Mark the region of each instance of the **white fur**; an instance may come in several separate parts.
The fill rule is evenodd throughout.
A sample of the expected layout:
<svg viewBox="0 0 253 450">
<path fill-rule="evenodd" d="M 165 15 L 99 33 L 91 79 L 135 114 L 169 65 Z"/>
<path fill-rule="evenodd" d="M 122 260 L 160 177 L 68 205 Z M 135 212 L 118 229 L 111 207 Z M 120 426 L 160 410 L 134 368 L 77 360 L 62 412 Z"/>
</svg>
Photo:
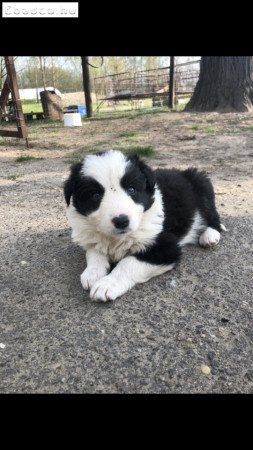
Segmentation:
<svg viewBox="0 0 253 450">
<path fill-rule="evenodd" d="M 199 244 L 204 247 L 210 247 L 218 244 L 220 239 L 220 233 L 216 230 L 210 227 L 207 227 L 205 231 L 201 235 L 199 239 Z"/>
<path fill-rule="evenodd" d="M 155 200 L 151 208 L 144 212 L 142 207 L 142 213 L 140 217 L 138 229 L 121 235 L 114 235 L 106 234 L 101 230 L 100 221 L 104 221 L 102 214 L 98 211 L 87 216 L 84 216 L 75 209 L 71 201 L 70 205 L 67 209 L 67 215 L 69 223 L 72 229 L 72 240 L 86 250 L 91 248 L 108 257 L 113 261 L 118 261 L 128 254 L 143 250 L 148 245 L 152 244 L 155 240 L 156 236 L 162 231 L 164 217 L 162 199 L 160 190 L 156 187 L 154 196 Z M 133 200 L 129 198 L 133 211 L 136 205 Z"/>
<path fill-rule="evenodd" d="M 134 256 L 128 256 L 120 261 L 110 274 L 102 278 L 94 284 L 90 292 L 90 296 L 93 300 L 102 301 L 114 300 L 125 293 L 137 283 L 142 283 L 147 281 L 151 278 L 159 275 L 173 268 L 175 264 L 167 265 L 154 265 L 137 260 Z"/>
<path fill-rule="evenodd" d="M 101 203 L 98 209 L 89 215 L 89 220 L 93 222 L 94 228 L 102 233 L 107 235 L 111 234 L 118 235 L 119 232 L 112 223 L 112 219 L 120 215 L 126 215 L 129 219 L 128 231 L 132 232 L 138 229 L 143 213 L 144 208 L 141 204 L 136 204 L 120 185 L 120 181 L 126 171 L 128 164 L 130 163 L 122 153 L 118 151 L 110 150 L 102 155 L 88 155 L 84 161 L 81 172 L 85 176 L 92 177 L 102 185 L 105 190 Z"/>
<path fill-rule="evenodd" d="M 198 242 L 199 235 L 202 230 L 206 228 L 206 226 L 203 219 L 198 211 L 195 214 L 193 222 L 191 228 L 179 243 L 180 247 L 189 244 L 194 244 Z"/>
<path fill-rule="evenodd" d="M 71 199 L 67 212 L 68 221 L 72 229 L 72 240 L 86 250 L 87 267 L 81 275 L 81 282 L 84 289 L 90 289 L 90 297 L 94 300 L 106 301 L 113 300 L 122 295 L 130 289 L 137 283 L 142 283 L 173 268 L 175 264 L 165 265 L 157 265 L 144 262 L 131 255 L 143 251 L 155 242 L 156 238 L 163 229 L 164 215 L 162 196 L 158 186 L 155 186 L 154 201 L 151 207 L 145 211 L 143 206 L 134 202 L 121 186 L 120 181 L 127 169 L 129 162 L 121 152 L 110 151 L 102 155 L 88 155 L 84 161 L 81 172 L 84 176 L 92 177 L 104 187 L 104 194 L 98 209 L 87 216 L 80 214 L 75 208 Z M 220 233 L 210 227 L 206 228 L 206 224 L 198 211 L 197 211 L 190 229 L 178 244 L 182 246 L 199 242 L 202 246 L 211 246 L 219 242 Z M 127 215 L 129 219 L 129 224 L 125 234 L 119 234 L 112 223 L 112 219 L 122 214 Z M 109 261 L 119 262 L 111 273 L 107 275 L 110 265 Z"/>
<path fill-rule="evenodd" d="M 83 272 L 80 277 L 82 286 L 86 290 L 90 289 L 94 283 L 106 275 L 110 267 L 110 265 L 106 256 L 92 249 L 88 249 L 86 253 L 87 268 Z"/>
</svg>

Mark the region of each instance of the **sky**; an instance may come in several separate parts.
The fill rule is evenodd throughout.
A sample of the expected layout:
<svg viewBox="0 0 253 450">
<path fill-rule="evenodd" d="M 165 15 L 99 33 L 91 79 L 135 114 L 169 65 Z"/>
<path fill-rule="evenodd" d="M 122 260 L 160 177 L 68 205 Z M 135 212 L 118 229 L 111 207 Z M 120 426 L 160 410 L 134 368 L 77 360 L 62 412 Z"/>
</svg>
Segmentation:
<svg viewBox="0 0 253 450">
<path fill-rule="evenodd" d="M 18 56 L 15 63 L 16 69 L 17 71 L 21 70 L 25 68 L 26 64 L 27 57 Z M 176 57 L 178 63 L 182 63 L 185 62 L 191 58 L 191 60 L 200 59 L 200 56 L 190 56 L 192 57 L 186 56 L 178 56 L 180 57 Z M 54 57 L 60 60 L 58 61 L 60 65 L 71 68 L 73 69 L 73 65 L 65 60 L 65 57 Z M 164 56 L 163 59 L 163 64 L 161 64 L 165 67 L 170 65 L 170 57 L 168 56 Z"/>
</svg>

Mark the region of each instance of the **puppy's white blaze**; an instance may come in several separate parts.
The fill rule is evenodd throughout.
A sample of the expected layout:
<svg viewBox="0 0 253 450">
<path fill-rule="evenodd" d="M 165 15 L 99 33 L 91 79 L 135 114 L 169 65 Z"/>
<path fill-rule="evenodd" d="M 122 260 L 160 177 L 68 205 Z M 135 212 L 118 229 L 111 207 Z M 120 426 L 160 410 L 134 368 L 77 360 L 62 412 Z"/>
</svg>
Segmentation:
<svg viewBox="0 0 253 450">
<path fill-rule="evenodd" d="M 109 151 L 101 155 L 88 155 L 85 159 L 82 166 L 81 173 L 85 176 L 92 177 L 97 181 L 106 189 L 118 189 L 120 180 L 125 173 L 128 162 L 125 156 L 121 152 L 113 150 L 109 150 Z"/>
<path fill-rule="evenodd" d="M 127 167 L 130 163 L 122 153 L 118 151 L 111 150 L 101 155 L 88 155 L 84 161 L 81 172 L 84 176 L 92 177 L 102 185 L 105 191 L 102 200 L 98 209 L 89 215 L 90 217 L 90 221 L 93 222 L 94 228 L 104 234 L 115 234 L 115 228 L 112 222 L 112 218 L 121 215 L 127 215 L 129 219 L 129 231 L 135 231 L 138 227 L 144 210 L 143 206 L 134 202 L 125 191 L 120 184 L 120 181 L 126 172 Z"/>
<path fill-rule="evenodd" d="M 71 199 L 70 205 L 67 209 L 67 215 L 68 221 L 72 229 L 72 240 L 86 250 L 91 248 L 109 257 L 114 261 L 118 261 L 128 254 L 132 254 L 136 252 L 145 250 L 146 247 L 154 242 L 158 234 L 162 231 L 164 216 L 162 198 L 160 190 L 156 186 L 154 197 L 154 202 L 150 208 L 144 212 L 142 205 L 135 205 L 141 208 L 140 221 L 138 229 L 125 235 L 107 235 L 100 231 L 100 223 L 103 218 L 100 214 L 96 217 L 95 212 L 87 216 L 81 215 L 74 207 Z M 131 202 L 133 201 L 129 198 Z"/>
<path fill-rule="evenodd" d="M 195 214 L 194 219 L 192 225 L 190 229 L 184 237 L 184 238 L 180 240 L 179 245 L 182 246 L 189 244 L 194 244 L 198 242 L 199 235 L 202 230 L 206 228 L 206 227 L 205 223 L 199 212 L 197 211 Z"/>
<path fill-rule="evenodd" d="M 94 284 L 90 292 L 90 297 L 95 300 L 105 301 L 110 300 L 114 300 L 125 293 L 137 283 L 143 283 L 154 277 L 162 274 L 167 271 L 172 270 L 175 264 L 165 265 L 155 265 L 137 260 L 134 256 L 128 256 L 120 261 L 110 274 L 102 278 Z"/>
<path fill-rule="evenodd" d="M 199 239 L 199 244 L 204 247 L 213 246 L 218 244 L 220 239 L 220 233 L 216 230 L 210 227 L 207 227 L 205 231 L 201 235 Z"/>
</svg>

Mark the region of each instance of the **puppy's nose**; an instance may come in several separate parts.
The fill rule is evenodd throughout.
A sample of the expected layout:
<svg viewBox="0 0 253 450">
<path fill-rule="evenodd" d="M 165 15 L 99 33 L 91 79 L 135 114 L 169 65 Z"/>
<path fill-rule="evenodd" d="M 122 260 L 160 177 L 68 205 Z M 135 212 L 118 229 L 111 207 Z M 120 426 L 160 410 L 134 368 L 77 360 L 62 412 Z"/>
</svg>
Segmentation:
<svg viewBox="0 0 253 450">
<path fill-rule="evenodd" d="M 129 219 L 127 215 L 122 214 L 118 216 L 113 218 L 112 221 L 112 222 L 116 228 L 121 229 L 125 229 L 129 224 Z"/>
</svg>

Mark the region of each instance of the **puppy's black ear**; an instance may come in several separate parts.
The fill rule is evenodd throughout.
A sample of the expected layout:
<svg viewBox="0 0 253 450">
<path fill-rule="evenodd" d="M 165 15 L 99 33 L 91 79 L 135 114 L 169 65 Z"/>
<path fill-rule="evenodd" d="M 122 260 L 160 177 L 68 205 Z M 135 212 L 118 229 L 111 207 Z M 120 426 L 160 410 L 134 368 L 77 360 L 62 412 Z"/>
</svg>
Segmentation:
<svg viewBox="0 0 253 450">
<path fill-rule="evenodd" d="M 145 163 L 141 160 L 138 154 L 132 153 L 134 154 L 128 154 L 127 156 L 129 160 L 139 168 L 141 172 L 145 175 L 147 186 L 147 190 L 152 193 L 154 192 L 155 181 L 155 177 L 153 172 L 151 168 Z"/>
<path fill-rule="evenodd" d="M 77 178 L 79 173 L 82 166 L 82 163 L 78 163 L 71 166 L 71 173 L 68 179 L 65 181 L 64 186 L 64 194 L 67 205 L 69 206 L 71 197 L 74 192 Z"/>
<path fill-rule="evenodd" d="M 151 168 L 146 164 L 142 161 L 140 159 L 138 162 L 138 165 L 141 171 L 145 176 L 147 185 L 147 190 L 153 193 L 154 192 L 155 180 L 154 174 Z"/>
</svg>

